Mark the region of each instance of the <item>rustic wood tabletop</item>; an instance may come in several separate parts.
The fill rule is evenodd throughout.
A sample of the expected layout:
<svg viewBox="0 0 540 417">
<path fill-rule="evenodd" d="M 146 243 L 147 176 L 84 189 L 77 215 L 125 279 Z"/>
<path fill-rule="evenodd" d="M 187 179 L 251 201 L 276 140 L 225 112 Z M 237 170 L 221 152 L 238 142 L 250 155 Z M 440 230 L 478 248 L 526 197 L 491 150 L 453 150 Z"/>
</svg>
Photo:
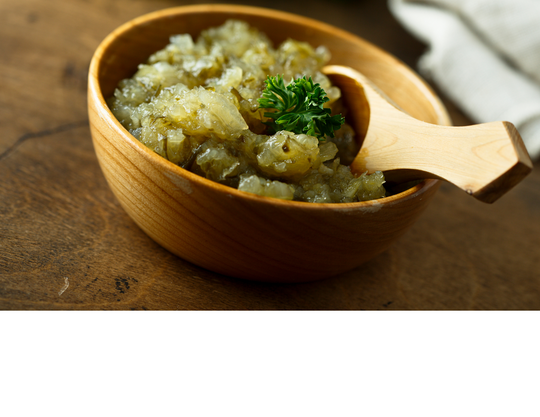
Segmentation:
<svg viewBox="0 0 540 417">
<path fill-rule="evenodd" d="M 156 9 L 187 4 L 183 1 L 111 0 L 3 0 L 0 4 L 0 198 L 0 310 L 463 310 L 540 310 L 540 171 L 538 167 L 520 184 L 492 205 L 480 203 L 456 188 L 444 183 L 430 207 L 412 229 L 386 252 L 351 272 L 318 282 L 282 285 L 243 281 L 209 272 L 174 256 L 149 239 L 124 212 L 110 190 L 98 166 L 89 131 L 86 102 L 87 69 L 94 50 L 106 35 L 125 21 Z M 315 18 L 346 29 L 385 49 L 413 68 L 426 47 L 409 35 L 391 16 L 384 1 L 313 0 L 308 2 L 272 1 L 274 8 Z M 451 102 L 442 97 L 455 125 L 471 123 Z M 268 7 L 265 1 L 236 2 Z"/>
</svg>

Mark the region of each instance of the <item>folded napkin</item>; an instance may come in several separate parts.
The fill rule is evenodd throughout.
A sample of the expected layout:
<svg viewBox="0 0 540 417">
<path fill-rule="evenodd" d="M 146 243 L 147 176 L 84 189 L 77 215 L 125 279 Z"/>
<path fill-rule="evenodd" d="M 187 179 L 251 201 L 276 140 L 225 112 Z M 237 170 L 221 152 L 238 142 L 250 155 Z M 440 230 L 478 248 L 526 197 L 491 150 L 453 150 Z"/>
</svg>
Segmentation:
<svg viewBox="0 0 540 417">
<path fill-rule="evenodd" d="M 516 126 L 522 137 L 532 159 L 540 158 L 540 0 L 389 0 L 389 8 L 396 18 L 415 36 L 429 46 L 427 52 L 419 60 L 419 70 L 422 75 L 434 81 L 445 95 L 458 105 L 470 119 L 477 123 L 503 120 L 511 122 Z"/>
</svg>

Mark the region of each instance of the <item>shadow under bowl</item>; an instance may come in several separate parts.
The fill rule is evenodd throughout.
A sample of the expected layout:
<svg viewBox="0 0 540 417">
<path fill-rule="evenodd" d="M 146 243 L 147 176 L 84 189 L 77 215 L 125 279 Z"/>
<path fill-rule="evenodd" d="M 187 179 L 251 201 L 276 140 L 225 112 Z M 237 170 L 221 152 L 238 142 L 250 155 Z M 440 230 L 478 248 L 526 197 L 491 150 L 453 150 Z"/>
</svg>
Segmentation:
<svg viewBox="0 0 540 417">
<path fill-rule="evenodd" d="M 443 105 L 430 88 L 410 69 L 394 57 L 355 35 L 318 21 L 283 12 L 246 6 L 216 5 L 174 7 L 134 19 L 115 30 L 98 47 L 90 64 L 88 91 L 88 111 L 93 142 L 100 166 L 108 183 L 124 209 L 146 234 L 162 246 L 185 260 L 215 272 L 239 278 L 275 282 L 305 282 L 328 277 L 353 269 L 385 250 L 413 224 L 430 202 L 440 184 L 438 180 L 426 180 L 400 193 L 374 201 L 339 204 L 318 204 L 279 200 L 246 193 L 208 180 L 183 169 L 150 150 L 132 136 L 117 120 L 108 108 L 105 99 L 111 96 L 119 81 L 134 74 L 139 64 L 146 61 L 151 54 L 167 45 L 172 34 L 189 33 L 195 38 L 204 29 L 222 24 L 230 18 L 243 20 L 267 34 L 276 45 L 289 38 L 308 42 L 314 46 L 325 45 L 333 55 L 330 63 L 349 66 L 363 73 L 409 114 L 428 123 L 450 125 L 449 118 Z"/>
</svg>

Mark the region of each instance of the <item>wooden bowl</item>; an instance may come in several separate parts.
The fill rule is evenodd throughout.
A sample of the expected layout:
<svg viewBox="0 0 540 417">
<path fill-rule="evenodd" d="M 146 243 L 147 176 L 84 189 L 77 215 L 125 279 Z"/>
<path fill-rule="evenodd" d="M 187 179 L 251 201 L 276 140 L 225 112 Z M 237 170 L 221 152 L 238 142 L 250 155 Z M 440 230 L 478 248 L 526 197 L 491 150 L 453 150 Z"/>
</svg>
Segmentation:
<svg viewBox="0 0 540 417">
<path fill-rule="evenodd" d="M 385 250 L 410 227 L 430 202 L 440 183 L 436 180 L 427 180 L 401 193 L 374 201 L 340 204 L 319 204 L 285 201 L 258 196 L 224 186 L 193 174 L 162 158 L 135 139 L 114 117 L 105 102 L 121 79 L 132 76 L 140 63 L 167 44 L 171 34 L 190 33 L 194 38 L 204 29 L 219 25 L 231 18 L 244 20 L 266 33 L 276 45 L 288 38 L 310 42 L 313 46 L 326 45 L 333 55 L 330 63 L 349 66 L 363 73 L 409 114 L 426 122 L 449 125 L 449 118 L 442 104 L 429 87 L 411 70 L 395 58 L 369 43 L 343 30 L 317 21 L 283 12 L 245 6 L 217 5 L 196 5 L 163 10 L 134 19 L 111 33 L 96 50 L 89 71 L 88 98 L 89 119 L 94 146 L 102 170 L 112 190 L 128 214 L 152 239 L 176 255 L 199 266 L 225 275 L 254 280 L 280 282 L 300 282 L 324 278 L 353 269 Z"/>
</svg>

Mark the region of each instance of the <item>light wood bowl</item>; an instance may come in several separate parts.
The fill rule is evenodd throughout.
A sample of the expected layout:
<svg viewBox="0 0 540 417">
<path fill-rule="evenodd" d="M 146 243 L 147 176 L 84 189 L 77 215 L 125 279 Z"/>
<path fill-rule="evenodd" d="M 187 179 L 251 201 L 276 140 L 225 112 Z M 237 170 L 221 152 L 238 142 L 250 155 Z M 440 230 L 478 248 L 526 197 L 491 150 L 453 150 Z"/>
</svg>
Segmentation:
<svg viewBox="0 0 540 417">
<path fill-rule="evenodd" d="M 143 16 L 128 22 L 110 34 L 97 49 L 90 65 L 88 91 L 89 119 L 94 146 L 101 168 L 112 190 L 128 214 L 152 239 L 176 255 L 199 266 L 225 275 L 254 280 L 280 282 L 302 282 L 328 277 L 353 269 L 385 250 L 413 224 L 430 202 L 439 185 L 439 180 L 427 180 L 398 194 L 374 201 L 342 204 L 319 204 L 284 201 L 253 195 L 212 182 L 185 170 L 157 155 L 135 139 L 116 119 L 106 105 L 105 98 L 110 97 L 119 81 L 134 74 L 138 65 L 169 42 L 170 34 L 189 33 L 195 37 L 204 29 L 221 24 L 231 18 L 244 20 L 266 33 L 276 45 L 288 38 L 310 42 L 313 46 L 326 45 L 332 53 L 331 64 L 350 66 L 364 74 L 410 115 L 425 122 L 448 125 L 450 121 L 445 109 L 434 93 L 412 70 L 395 58 L 364 40 L 340 29 L 314 20 L 282 12 L 245 6 L 217 5 L 198 5 L 168 9 Z"/>
</svg>

